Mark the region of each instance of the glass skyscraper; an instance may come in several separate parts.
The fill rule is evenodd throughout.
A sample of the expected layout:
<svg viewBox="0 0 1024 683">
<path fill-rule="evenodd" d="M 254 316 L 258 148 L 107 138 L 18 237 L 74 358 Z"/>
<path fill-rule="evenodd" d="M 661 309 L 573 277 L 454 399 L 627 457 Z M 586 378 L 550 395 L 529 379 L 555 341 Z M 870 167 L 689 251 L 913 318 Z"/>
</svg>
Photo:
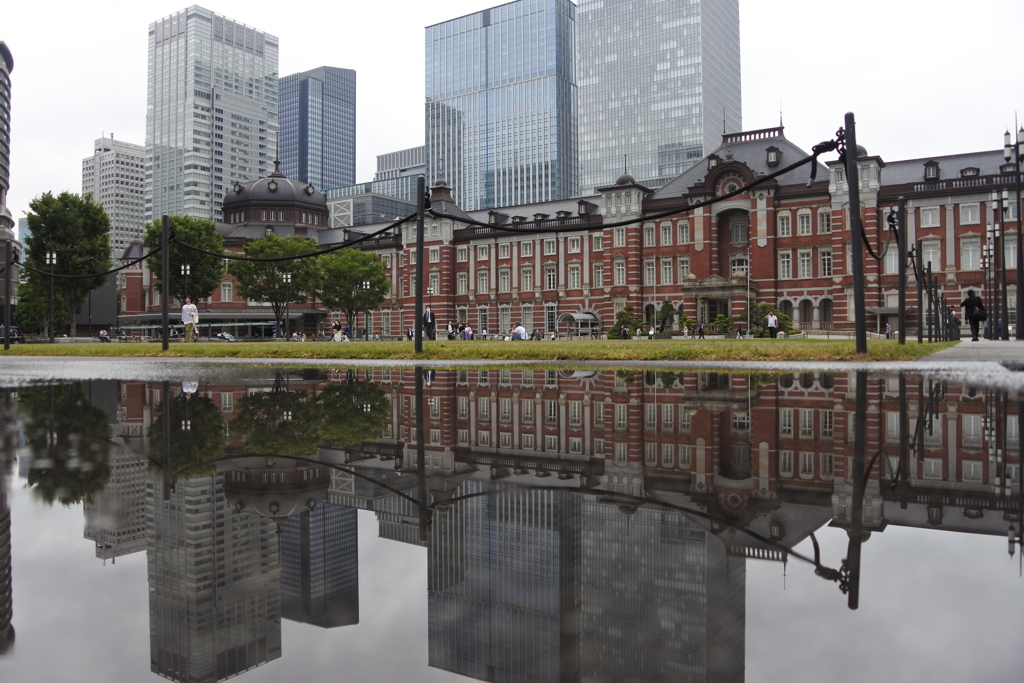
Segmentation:
<svg viewBox="0 0 1024 683">
<path fill-rule="evenodd" d="M 722 133 L 741 131 L 741 80 L 738 0 L 580 0 L 578 9 L 579 47 L 579 140 L 581 166 L 580 187 L 582 194 L 592 194 L 596 187 L 611 186 L 626 167 L 640 184 L 656 188 L 684 171 L 720 145 Z"/>
<path fill-rule="evenodd" d="M 443 177 L 448 180 L 457 203 L 467 211 L 569 198 L 577 194 L 578 180 L 576 128 L 575 34 L 576 6 L 569 0 L 520 0 L 426 27 L 426 103 L 425 126 L 427 180 Z"/>
<path fill-rule="evenodd" d="M 7 229 L 13 233 L 14 223 L 12 216 L 6 205 L 6 196 L 9 188 L 10 162 L 10 132 L 11 110 L 11 84 L 10 75 L 13 70 L 13 57 L 5 42 L 0 41 L 0 233 Z"/>
<path fill-rule="evenodd" d="M 279 112 L 282 172 L 289 178 L 310 184 L 321 190 L 355 184 L 356 170 L 356 74 L 354 70 L 324 66 L 304 72 L 289 75 L 280 79 L 280 99 Z"/>
<path fill-rule="evenodd" d="M 220 221 L 224 188 L 270 174 L 273 168 L 278 119 L 278 38 L 197 6 L 192 6 L 149 25 L 145 212 L 147 221 L 165 215 L 182 215 Z"/>
</svg>

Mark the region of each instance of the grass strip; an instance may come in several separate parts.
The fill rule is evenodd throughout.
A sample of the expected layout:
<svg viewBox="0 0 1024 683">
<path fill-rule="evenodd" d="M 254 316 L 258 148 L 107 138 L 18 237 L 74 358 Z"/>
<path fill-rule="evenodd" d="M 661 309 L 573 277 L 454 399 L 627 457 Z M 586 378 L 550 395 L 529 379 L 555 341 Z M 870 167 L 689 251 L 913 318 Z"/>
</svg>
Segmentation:
<svg viewBox="0 0 1024 683">
<path fill-rule="evenodd" d="M 743 340 L 666 340 L 518 342 L 488 341 L 425 341 L 423 354 L 416 356 L 412 342 L 359 342 L 343 343 L 321 342 L 234 342 L 172 343 L 165 353 L 159 343 L 69 343 L 16 345 L 7 352 L 0 350 L 0 355 L 83 357 L 174 357 L 292 359 L 427 360 L 635 361 L 657 360 L 672 361 L 896 361 L 917 359 L 952 346 L 958 342 L 912 343 L 901 346 L 894 340 L 868 340 L 868 355 L 857 355 L 854 340 L 822 340 L 818 339 L 778 340 L 747 339 Z"/>
</svg>

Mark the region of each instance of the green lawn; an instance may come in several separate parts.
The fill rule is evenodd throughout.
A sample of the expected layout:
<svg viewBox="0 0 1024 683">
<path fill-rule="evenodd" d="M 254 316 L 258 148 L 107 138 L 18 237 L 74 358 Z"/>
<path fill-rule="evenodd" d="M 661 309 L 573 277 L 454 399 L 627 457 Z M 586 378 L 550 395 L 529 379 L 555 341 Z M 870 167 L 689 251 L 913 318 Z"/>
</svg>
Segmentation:
<svg viewBox="0 0 1024 683">
<path fill-rule="evenodd" d="M 343 343 L 321 342 L 274 342 L 252 343 L 206 342 L 191 344 L 172 342 L 168 351 L 163 352 L 159 343 L 128 343 L 30 344 L 13 346 L 8 353 L 0 350 L 0 354 L 31 356 L 266 358 L 294 359 L 507 360 L 568 361 L 591 360 L 629 361 L 657 360 L 678 361 L 690 360 L 741 361 L 913 360 L 952 346 L 957 342 L 900 345 L 894 340 L 869 340 L 867 356 L 857 356 L 854 340 L 788 340 L 747 339 L 743 340 L 718 340 L 542 341 L 520 342 L 488 341 L 425 341 L 423 355 L 416 356 L 412 342 L 359 342 Z"/>
</svg>

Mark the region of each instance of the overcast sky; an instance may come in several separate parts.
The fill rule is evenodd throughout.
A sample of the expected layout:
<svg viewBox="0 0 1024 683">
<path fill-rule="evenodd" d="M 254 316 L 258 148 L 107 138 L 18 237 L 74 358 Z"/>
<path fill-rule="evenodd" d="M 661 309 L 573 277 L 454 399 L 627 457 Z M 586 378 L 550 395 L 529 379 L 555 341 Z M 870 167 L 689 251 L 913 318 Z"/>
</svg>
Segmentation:
<svg viewBox="0 0 1024 683">
<path fill-rule="evenodd" d="M 1004 130 L 1013 126 L 1015 110 L 1024 111 L 1024 92 L 1018 72 L 1022 57 L 1018 32 L 1024 24 L 1024 4 L 1018 0 L 976 0 L 968 4 L 943 0 L 858 0 L 854 3 L 819 0 L 740 0 L 744 128 L 749 130 L 777 125 L 781 100 L 787 137 L 805 149 L 834 134 L 847 110 L 858 114 L 858 142 L 887 161 L 1000 148 Z M 103 133 L 143 145 L 145 138 L 147 25 L 188 5 L 180 0 L 125 1 L 9 0 L 4 3 L 0 35 L 14 55 L 10 209 L 16 218 L 24 215 L 32 198 L 46 191 L 81 190 L 81 159 L 91 154 L 93 141 Z M 376 155 L 423 144 L 424 27 L 498 4 L 493 0 L 286 3 L 255 0 L 216 0 L 202 3 L 210 9 L 273 34 L 280 39 L 280 73 L 284 75 L 324 65 L 357 70 L 357 181 L 372 180 Z"/>
</svg>

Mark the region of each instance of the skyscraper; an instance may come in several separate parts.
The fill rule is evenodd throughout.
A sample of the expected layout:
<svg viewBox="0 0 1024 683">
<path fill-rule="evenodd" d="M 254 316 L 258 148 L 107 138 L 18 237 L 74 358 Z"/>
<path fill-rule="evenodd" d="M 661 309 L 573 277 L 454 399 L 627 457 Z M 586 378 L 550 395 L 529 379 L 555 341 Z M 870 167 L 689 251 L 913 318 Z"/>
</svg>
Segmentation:
<svg viewBox="0 0 1024 683">
<path fill-rule="evenodd" d="M 741 131 L 741 92 L 738 0 L 580 0 L 578 9 L 580 189 L 586 195 L 599 187 L 612 185 L 626 167 L 642 186 L 657 187 L 683 172 L 719 145 L 722 133 Z"/>
<path fill-rule="evenodd" d="M 6 205 L 6 197 L 9 189 L 10 161 L 11 84 L 10 75 L 13 70 L 13 57 L 5 42 L 0 41 L 0 235 L 13 230 L 14 222 L 11 214 Z"/>
<path fill-rule="evenodd" d="M 570 0 L 520 0 L 426 27 L 426 107 L 425 118 L 427 179 L 446 178 L 454 190 L 456 202 L 466 211 L 569 198 L 577 194 L 578 180 L 576 129 L 575 31 L 576 7 Z"/>
<path fill-rule="evenodd" d="M 280 93 L 279 116 L 281 136 L 280 158 L 283 172 L 289 178 L 311 184 L 320 190 L 354 184 L 356 175 L 356 74 L 355 70 L 324 66 L 311 70 L 282 77 L 279 83 Z"/>
<path fill-rule="evenodd" d="M 94 141 L 94 154 L 82 160 L 82 194 L 90 193 L 94 201 L 102 206 L 110 219 L 111 225 L 110 239 L 112 248 L 119 256 L 132 240 L 142 236 L 145 219 L 144 195 L 146 146 L 114 140 L 112 133 L 110 138 L 100 138 Z"/>
<path fill-rule="evenodd" d="M 165 214 L 180 215 L 219 221 L 225 187 L 267 175 L 273 170 L 275 137 L 278 130 L 278 38 L 197 6 L 192 6 L 149 25 L 149 58 L 147 108 L 145 213 L 147 221 Z"/>
</svg>

